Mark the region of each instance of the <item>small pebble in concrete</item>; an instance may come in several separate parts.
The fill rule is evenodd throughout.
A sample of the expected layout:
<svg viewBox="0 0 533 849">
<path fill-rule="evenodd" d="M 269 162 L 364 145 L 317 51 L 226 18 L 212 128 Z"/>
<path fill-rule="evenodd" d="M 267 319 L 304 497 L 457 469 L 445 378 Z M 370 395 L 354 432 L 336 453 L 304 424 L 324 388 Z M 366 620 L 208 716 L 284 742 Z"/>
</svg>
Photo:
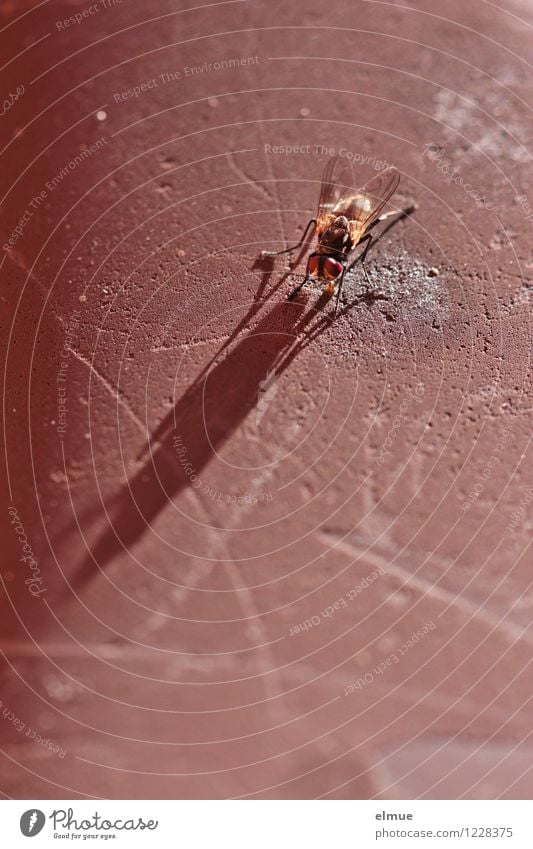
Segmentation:
<svg viewBox="0 0 533 849">
<path fill-rule="evenodd" d="M 429 271 L 429 276 L 431 277 L 435 277 L 439 275 L 439 271 L 436 267 L 432 267 Z"/>
</svg>

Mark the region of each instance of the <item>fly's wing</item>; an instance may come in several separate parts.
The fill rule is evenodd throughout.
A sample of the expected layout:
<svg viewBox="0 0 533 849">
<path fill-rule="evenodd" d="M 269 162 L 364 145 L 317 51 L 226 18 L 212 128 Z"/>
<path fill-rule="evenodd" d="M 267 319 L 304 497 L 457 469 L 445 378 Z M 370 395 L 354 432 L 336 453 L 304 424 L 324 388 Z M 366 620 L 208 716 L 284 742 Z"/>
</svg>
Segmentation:
<svg viewBox="0 0 533 849">
<path fill-rule="evenodd" d="M 376 175 L 361 188 L 347 198 L 341 198 L 334 210 L 336 215 L 345 215 L 350 221 L 354 222 L 354 229 L 362 234 L 376 221 L 387 202 L 397 189 L 400 179 L 400 175 L 397 169 L 391 166 L 384 171 Z"/>
<path fill-rule="evenodd" d="M 339 213 L 336 208 L 344 202 L 343 198 L 347 199 L 353 196 L 353 173 L 350 161 L 337 156 L 329 160 L 324 169 L 321 186 L 317 215 L 317 222 L 316 229 L 319 237 Z"/>
</svg>

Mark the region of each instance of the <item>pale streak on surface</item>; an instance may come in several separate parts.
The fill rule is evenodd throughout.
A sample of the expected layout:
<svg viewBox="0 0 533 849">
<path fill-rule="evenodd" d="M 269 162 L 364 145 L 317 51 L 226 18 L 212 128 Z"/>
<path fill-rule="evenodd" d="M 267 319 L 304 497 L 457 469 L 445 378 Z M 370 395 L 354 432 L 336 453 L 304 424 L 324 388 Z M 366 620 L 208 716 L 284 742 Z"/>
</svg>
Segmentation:
<svg viewBox="0 0 533 849">
<path fill-rule="evenodd" d="M 521 626 L 502 618 L 481 606 L 477 607 L 461 595 L 456 595 L 415 574 L 393 563 L 386 558 L 371 551 L 364 551 L 330 533 L 322 532 L 319 536 L 322 542 L 330 547 L 333 541 L 333 548 L 343 551 L 354 559 L 362 559 L 382 568 L 388 574 L 398 578 L 404 583 L 435 601 L 450 606 L 487 627 L 499 631 L 512 643 L 518 640 L 525 641 L 528 645 L 533 646 L 533 638 Z"/>
<path fill-rule="evenodd" d="M 242 581 L 240 587 L 236 579 L 237 575 L 242 576 L 238 566 L 235 562 L 231 562 L 231 551 L 223 536 L 215 533 L 211 527 L 211 540 L 214 544 L 215 551 L 221 549 L 224 556 L 224 569 L 234 590 L 246 620 L 256 625 L 250 636 L 251 641 L 255 644 L 255 649 L 263 654 L 269 668 L 273 671 L 273 675 L 262 676 L 265 693 L 267 697 L 267 706 L 271 719 L 275 722 L 280 718 L 284 721 L 291 718 L 290 714 L 285 707 L 283 700 L 279 698 L 279 692 L 283 691 L 283 675 L 277 670 L 269 636 L 262 622 L 254 603 L 252 594 Z M 203 509 L 204 514 L 211 521 L 210 511 L 203 504 L 196 489 L 195 491 L 197 502 Z M 279 680 L 279 691 L 274 687 L 274 677 Z M 228 525 L 228 530 L 232 529 Z"/>
<path fill-rule="evenodd" d="M 80 362 L 84 364 L 89 370 L 111 395 L 116 402 L 121 404 L 140 430 L 146 439 L 147 434 L 145 425 L 121 394 L 118 388 L 116 387 L 102 374 L 98 370 L 83 354 L 74 348 L 68 348 L 69 352 Z"/>
<path fill-rule="evenodd" d="M 65 321 L 55 310 L 52 304 L 51 291 L 47 289 L 34 272 L 29 268 L 24 256 L 14 249 L 12 249 L 8 252 L 4 252 L 4 258 L 7 258 L 13 265 L 17 267 L 27 275 L 28 280 L 32 281 L 43 296 L 45 301 L 45 305 L 53 316 L 63 328 L 65 325 Z M 20 296 L 21 299 L 26 287 L 26 282 Z"/>
<path fill-rule="evenodd" d="M 248 185 L 250 185 L 254 188 L 261 194 L 267 197 L 270 202 L 273 198 L 266 188 L 259 182 L 250 177 L 239 167 L 235 161 L 233 154 L 230 151 L 227 155 L 227 159 L 230 166 L 234 173 Z"/>
<path fill-rule="evenodd" d="M 422 707 L 426 704 L 430 708 L 441 711 L 464 714 L 465 718 L 469 720 L 489 717 L 492 721 L 504 724 L 509 721 L 509 712 L 495 707 L 492 703 L 489 708 L 480 712 L 480 704 L 462 695 L 458 700 L 454 695 L 444 693 L 442 694 L 433 691 L 429 693 L 423 689 L 403 683 L 401 687 L 396 688 L 394 694 L 395 698 L 404 701 L 408 704 L 415 704 Z M 376 685 L 382 688 L 386 687 L 386 682 L 381 680 L 373 682 L 373 686 Z M 454 699 L 453 705 L 449 703 Z"/>
</svg>

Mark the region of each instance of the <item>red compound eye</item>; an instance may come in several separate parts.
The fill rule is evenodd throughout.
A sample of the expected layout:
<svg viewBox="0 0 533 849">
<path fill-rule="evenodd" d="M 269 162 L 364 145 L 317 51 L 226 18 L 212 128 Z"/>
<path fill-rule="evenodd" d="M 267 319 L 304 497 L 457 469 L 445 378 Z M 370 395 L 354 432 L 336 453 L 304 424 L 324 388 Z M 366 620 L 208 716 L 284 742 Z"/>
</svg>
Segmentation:
<svg viewBox="0 0 533 849">
<path fill-rule="evenodd" d="M 331 257 L 327 257 L 324 262 L 323 273 L 325 278 L 329 280 L 334 280 L 343 272 L 343 267 L 341 263 Z"/>
</svg>

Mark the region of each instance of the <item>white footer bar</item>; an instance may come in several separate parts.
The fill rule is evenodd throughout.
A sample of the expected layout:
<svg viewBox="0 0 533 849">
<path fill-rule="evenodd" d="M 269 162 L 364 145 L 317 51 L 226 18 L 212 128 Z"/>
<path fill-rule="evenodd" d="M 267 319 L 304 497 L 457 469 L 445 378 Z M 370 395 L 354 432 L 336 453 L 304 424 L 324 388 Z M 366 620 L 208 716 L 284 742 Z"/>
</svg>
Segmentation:
<svg viewBox="0 0 533 849">
<path fill-rule="evenodd" d="M 150 800 L 98 801 L 9 801 L 0 802 L 1 845 L 7 847 L 31 846 L 35 849 L 69 844 L 125 847 L 179 847 L 185 849 L 309 849 L 367 849 L 371 846 L 416 849 L 506 847 L 510 849 L 533 849 L 533 829 L 531 825 L 531 803 L 527 801 L 278 801 L 166 801 Z"/>
</svg>

